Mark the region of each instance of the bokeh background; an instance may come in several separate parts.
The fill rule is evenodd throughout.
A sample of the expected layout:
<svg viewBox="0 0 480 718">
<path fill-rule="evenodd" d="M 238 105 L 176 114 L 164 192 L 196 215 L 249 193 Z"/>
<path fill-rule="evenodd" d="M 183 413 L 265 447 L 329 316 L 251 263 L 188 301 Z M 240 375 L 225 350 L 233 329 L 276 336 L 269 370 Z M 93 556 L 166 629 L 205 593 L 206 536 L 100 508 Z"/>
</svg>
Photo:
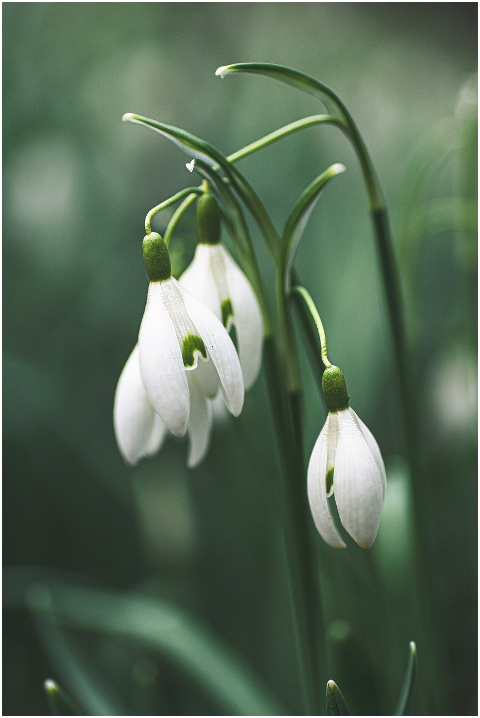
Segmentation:
<svg viewBox="0 0 480 718">
<path fill-rule="evenodd" d="M 140 634 L 161 630 L 167 610 L 181 609 L 179 625 L 197 621 L 232 653 L 289 713 L 296 713 L 296 674 L 279 511 L 279 464 L 262 375 L 248 396 L 240 419 L 218 418 L 207 460 L 195 471 L 185 469 L 186 441 L 168 440 L 159 456 L 132 469 L 122 463 L 112 431 L 112 404 L 117 378 L 134 344 L 144 307 L 147 279 L 140 252 L 144 216 L 151 207 L 191 183 L 183 154 L 160 136 L 120 120 L 128 110 L 186 128 L 228 153 L 292 120 L 322 111 L 313 98 L 262 78 L 235 77 L 220 81 L 213 74 L 222 63 L 258 60 L 286 64 L 310 74 L 332 87 L 347 105 L 365 138 L 387 197 L 404 291 L 420 424 L 418 439 L 424 469 L 412 487 L 405 459 L 389 325 L 360 171 L 352 149 L 335 128 L 312 128 L 243 161 L 241 167 L 259 193 L 280 230 L 296 195 L 329 163 L 344 162 L 348 171 L 326 190 L 311 220 L 297 258 L 297 268 L 319 307 L 327 329 L 330 356 L 346 373 L 352 404 L 377 437 L 386 460 L 389 483 L 381 531 L 371 553 L 352 547 L 339 553 L 317 541 L 331 671 L 355 714 L 391 714 L 402 681 L 409 640 L 417 639 L 420 665 L 414 714 L 476 715 L 476 480 L 476 126 L 477 6 L 467 3 L 3 3 L 4 180 L 4 351 L 3 355 L 4 401 L 4 715 L 48 714 L 41 681 L 50 676 L 65 685 L 89 713 L 101 715 L 222 714 L 231 711 L 163 648 L 142 640 Z M 421 508 L 435 646 L 419 635 L 418 588 L 413 573 L 412 491 Z M 311 449 L 326 415 L 306 359 L 302 359 L 307 453 Z M 37 612 L 51 600 L 40 585 L 61 581 L 71 626 L 59 628 Z M 186 216 L 172 242 L 176 273 L 186 266 L 194 251 L 194 215 Z M 108 621 L 121 623 L 136 601 L 132 594 L 153 600 L 155 620 L 141 610 L 130 638 L 108 628 Z M 253 233 L 266 283 L 273 287 L 273 274 L 259 235 Z M 94 612 L 93 627 L 82 625 L 82 615 Z M 168 215 L 153 222 L 161 232 Z M 99 595 L 81 593 L 94 585 Z"/>
</svg>

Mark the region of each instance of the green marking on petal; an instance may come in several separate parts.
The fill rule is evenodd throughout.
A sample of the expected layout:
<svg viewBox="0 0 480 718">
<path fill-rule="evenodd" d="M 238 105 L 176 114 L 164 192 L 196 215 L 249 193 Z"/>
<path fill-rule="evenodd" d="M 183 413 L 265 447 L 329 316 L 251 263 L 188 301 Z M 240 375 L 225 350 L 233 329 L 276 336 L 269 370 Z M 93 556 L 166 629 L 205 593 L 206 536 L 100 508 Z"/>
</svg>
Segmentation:
<svg viewBox="0 0 480 718">
<path fill-rule="evenodd" d="M 195 363 L 195 352 L 199 352 L 207 360 L 207 352 L 203 340 L 198 335 L 188 334 L 183 340 L 181 349 L 183 361 L 185 367 L 192 367 Z"/>
<path fill-rule="evenodd" d="M 327 496 L 329 495 L 331 491 L 333 486 L 334 468 L 335 467 L 331 467 L 328 471 L 326 475 L 326 490 Z"/>
<path fill-rule="evenodd" d="M 227 324 L 230 317 L 234 318 L 233 317 L 233 310 L 232 305 L 230 299 L 226 299 L 221 302 L 222 321 L 225 327 Z"/>
</svg>

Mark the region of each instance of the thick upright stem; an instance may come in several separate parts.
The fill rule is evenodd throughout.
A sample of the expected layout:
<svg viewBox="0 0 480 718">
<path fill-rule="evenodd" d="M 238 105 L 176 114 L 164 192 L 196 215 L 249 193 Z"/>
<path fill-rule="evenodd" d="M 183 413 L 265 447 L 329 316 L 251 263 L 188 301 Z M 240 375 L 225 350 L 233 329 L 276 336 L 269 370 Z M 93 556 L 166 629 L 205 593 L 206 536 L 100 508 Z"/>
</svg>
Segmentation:
<svg viewBox="0 0 480 718">
<path fill-rule="evenodd" d="M 308 527 L 309 521 L 304 482 L 303 462 L 295 435 L 295 424 L 292 414 L 292 406 L 298 411 L 297 396 L 287 396 L 282 378 L 281 368 L 273 338 L 265 341 L 264 354 L 268 388 L 273 418 L 278 435 L 282 461 L 284 529 L 289 575 L 290 592 L 295 619 L 295 628 L 306 711 L 306 715 L 317 715 L 321 712 L 319 689 L 321 685 L 318 626 L 321 620 L 321 612 L 316 583 Z"/>
</svg>

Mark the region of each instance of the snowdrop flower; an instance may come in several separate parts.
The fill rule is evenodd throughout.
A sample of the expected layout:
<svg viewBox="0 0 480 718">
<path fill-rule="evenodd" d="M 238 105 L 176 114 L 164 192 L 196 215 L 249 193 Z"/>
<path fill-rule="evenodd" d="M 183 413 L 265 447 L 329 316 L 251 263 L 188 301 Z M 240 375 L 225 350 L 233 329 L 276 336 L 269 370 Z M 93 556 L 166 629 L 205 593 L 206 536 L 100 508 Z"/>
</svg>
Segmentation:
<svg viewBox="0 0 480 718">
<path fill-rule="evenodd" d="M 123 370 L 117 385 L 114 404 L 114 428 L 118 446 L 123 457 L 128 464 L 136 465 L 140 459 L 153 456 L 161 449 L 168 431 L 165 425 L 150 404 L 141 376 L 138 345 L 136 345 Z M 209 447 L 212 422 L 212 402 L 205 397 L 195 377 L 195 372 L 188 372 L 187 379 L 189 388 L 191 407 L 187 430 L 190 442 L 187 465 L 191 468 L 197 466 L 204 458 Z"/>
<path fill-rule="evenodd" d="M 114 420 L 119 448 L 128 462 L 134 463 L 144 456 L 149 456 L 160 448 L 164 433 L 163 423 L 174 435 L 183 436 L 189 428 L 191 445 L 189 465 L 197 464 L 207 450 L 211 424 L 211 407 L 207 397 L 214 398 L 220 387 L 227 409 L 237 417 L 243 407 L 244 389 L 240 364 L 234 345 L 222 324 L 208 308 L 182 288 L 172 276 L 168 249 L 159 234 L 151 233 L 143 239 L 143 254 L 150 280 L 146 307 L 139 334 L 138 345 L 130 357 L 119 380 L 115 401 Z"/>
<path fill-rule="evenodd" d="M 193 261 L 180 278 L 181 285 L 212 310 L 217 317 L 221 319 L 228 332 L 234 324 L 238 342 L 239 356 L 245 388 L 251 388 L 260 370 L 263 336 L 262 316 L 256 296 L 247 278 L 220 242 L 220 213 L 215 200 L 211 194 L 204 194 L 197 203 L 197 228 L 199 241 Z"/>
<path fill-rule="evenodd" d="M 347 388 L 343 374 L 338 367 L 330 365 L 323 374 L 322 387 L 329 414 L 313 449 L 308 468 L 308 496 L 311 510 L 317 529 L 324 540 L 336 549 L 346 547 L 334 523 L 326 498 L 334 494 L 340 520 L 345 528 L 361 548 L 370 548 L 375 540 L 380 522 L 386 484 L 386 476 L 384 464 L 378 445 L 370 431 L 348 404 Z"/>
</svg>

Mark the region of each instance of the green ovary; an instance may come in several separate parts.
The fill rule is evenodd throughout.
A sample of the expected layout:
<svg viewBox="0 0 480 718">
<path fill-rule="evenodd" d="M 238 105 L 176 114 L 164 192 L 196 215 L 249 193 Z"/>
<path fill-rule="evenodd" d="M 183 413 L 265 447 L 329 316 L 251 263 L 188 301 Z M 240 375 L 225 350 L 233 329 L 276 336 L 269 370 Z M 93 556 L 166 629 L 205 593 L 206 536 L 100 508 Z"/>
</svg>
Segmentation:
<svg viewBox="0 0 480 718">
<path fill-rule="evenodd" d="M 192 367 L 195 363 L 195 352 L 198 351 L 207 360 L 207 352 L 203 340 L 197 335 L 189 334 L 182 340 L 182 349 L 181 347 L 183 362 L 185 367 Z"/>
<path fill-rule="evenodd" d="M 233 319 L 233 310 L 232 305 L 230 299 L 226 299 L 221 302 L 222 321 L 225 327 L 227 326 L 228 320 L 231 316 Z"/>
</svg>

